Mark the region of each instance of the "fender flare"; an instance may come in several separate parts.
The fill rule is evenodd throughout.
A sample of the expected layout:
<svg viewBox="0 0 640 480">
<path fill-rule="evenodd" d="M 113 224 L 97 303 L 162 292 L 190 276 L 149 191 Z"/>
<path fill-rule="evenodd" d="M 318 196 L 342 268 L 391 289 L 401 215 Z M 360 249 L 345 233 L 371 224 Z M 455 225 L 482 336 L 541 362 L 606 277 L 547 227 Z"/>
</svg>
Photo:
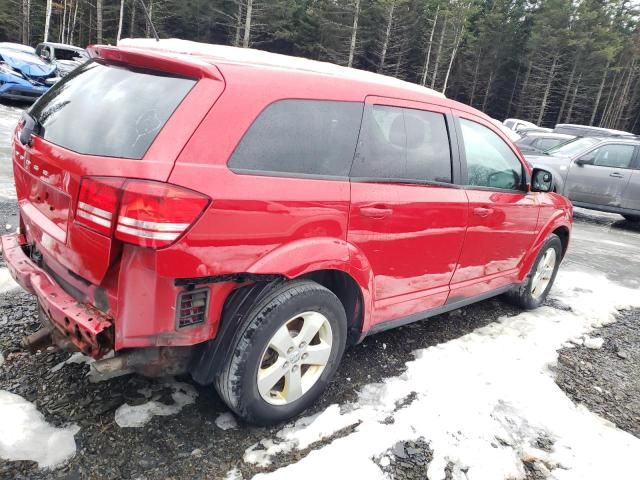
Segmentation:
<svg viewBox="0 0 640 480">
<path fill-rule="evenodd" d="M 306 274 L 322 270 L 337 270 L 350 276 L 359 287 L 363 302 L 362 332 L 367 331 L 369 325 L 372 318 L 373 298 L 372 297 L 374 276 L 368 259 L 360 249 L 344 240 L 330 237 L 312 237 L 291 242 L 281 246 L 268 253 L 249 267 L 247 272 L 254 274 L 280 274 L 289 279 L 294 279 Z"/>
<path fill-rule="evenodd" d="M 571 221 L 570 214 L 566 211 L 557 211 L 539 231 L 529 251 L 522 260 L 519 274 L 518 275 L 518 281 L 521 282 L 526 278 L 540 250 L 550 234 L 559 228 L 565 228 L 570 234 L 571 230 Z"/>
</svg>

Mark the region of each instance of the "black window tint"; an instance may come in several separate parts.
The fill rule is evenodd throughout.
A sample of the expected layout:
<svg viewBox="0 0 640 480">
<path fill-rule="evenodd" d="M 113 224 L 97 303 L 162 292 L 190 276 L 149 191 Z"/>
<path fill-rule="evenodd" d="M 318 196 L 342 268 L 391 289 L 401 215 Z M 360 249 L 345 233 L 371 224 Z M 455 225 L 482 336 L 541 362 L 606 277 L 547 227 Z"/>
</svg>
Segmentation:
<svg viewBox="0 0 640 480">
<path fill-rule="evenodd" d="M 196 82 L 193 80 L 91 62 L 77 69 L 55 85 L 35 103 L 30 113 L 40 126 L 38 134 L 47 141 L 82 154 L 140 159 L 174 111 Z"/>
<path fill-rule="evenodd" d="M 515 190 L 522 187 L 523 167 L 516 155 L 500 137 L 488 128 L 475 122 L 464 119 L 460 119 L 467 169 L 467 184 L 471 186 L 480 186 Z"/>
<path fill-rule="evenodd" d="M 413 181 L 427 181 L 452 182 L 451 156 L 448 133 L 444 114 L 412 109 L 375 105 L 367 109 L 351 176 L 355 178 L 385 179 Z"/>
<path fill-rule="evenodd" d="M 232 155 L 228 164 L 231 169 L 254 171 L 343 177 L 347 176 L 354 156 L 363 108 L 362 103 L 348 102 L 303 100 L 281 100 L 270 105 L 261 113 L 246 133 Z"/>
</svg>

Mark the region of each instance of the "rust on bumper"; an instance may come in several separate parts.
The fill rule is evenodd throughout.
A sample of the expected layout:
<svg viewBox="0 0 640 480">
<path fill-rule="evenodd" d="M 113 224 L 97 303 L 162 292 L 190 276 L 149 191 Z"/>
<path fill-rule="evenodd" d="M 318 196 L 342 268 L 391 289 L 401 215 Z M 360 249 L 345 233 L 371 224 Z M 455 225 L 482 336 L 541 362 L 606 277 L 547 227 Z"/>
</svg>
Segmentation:
<svg viewBox="0 0 640 480">
<path fill-rule="evenodd" d="M 98 359 L 113 349 L 113 319 L 91 305 L 79 303 L 62 289 L 46 272 L 35 264 L 25 253 L 22 247 L 26 245 L 26 241 L 23 235 L 12 234 L 0 237 L 1 250 L 9 271 L 11 275 L 20 286 L 37 297 L 41 308 L 53 326 L 77 348 L 85 354 Z"/>
</svg>

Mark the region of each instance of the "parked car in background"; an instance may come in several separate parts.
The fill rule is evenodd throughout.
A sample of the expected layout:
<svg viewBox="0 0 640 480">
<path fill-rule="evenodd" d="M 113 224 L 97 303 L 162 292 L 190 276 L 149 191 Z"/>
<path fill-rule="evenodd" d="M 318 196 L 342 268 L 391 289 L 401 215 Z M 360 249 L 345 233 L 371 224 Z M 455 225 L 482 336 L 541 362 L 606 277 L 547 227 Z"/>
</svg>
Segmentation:
<svg viewBox="0 0 640 480">
<path fill-rule="evenodd" d="M 518 119 L 509 118 L 503 121 L 503 125 L 508 128 L 518 133 L 521 128 L 538 128 L 534 123 Z"/>
<path fill-rule="evenodd" d="M 32 48 L 16 44 L 2 43 L 0 47 L 0 99 L 24 101 L 34 101 L 49 89 L 58 79 L 55 65 L 48 64 L 35 54 Z"/>
<path fill-rule="evenodd" d="M 34 48 L 29 46 L 17 43 L 7 42 L 0 42 L 0 49 L 7 48 L 9 49 L 21 51 L 25 53 L 34 54 L 36 53 Z"/>
<path fill-rule="evenodd" d="M 542 153 L 552 148 L 568 142 L 576 138 L 576 136 L 556 133 L 538 132 L 530 132 L 523 136 L 515 142 L 518 147 L 523 153 L 528 154 Z"/>
<path fill-rule="evenodd" d="M 498 128 L 513 142 L 515 142 L 521 138 L 521 136 L 513 130 L 507 127 L 501 122 L 497 119 L 491 118 L 491 120 L 497 128 Z"/>
<path fill-rule="evenodd" d="M 634 136 L 634 134 L 629 132 L 605 128 L 574 124 L 557 124 L 552 132 L 580 136 L 598 137 L 615 136 Z"/>
<path fill-rule="evenodd" d="M 535 126 L 533 127 L 523 127 L 519 128 L 518 133 L 522 136 L 529 135 L 527 134 L 534 133 L 548 133 L 553 132 L 553 129 L 544 127 Z"/>
<path fill-rule="evenodd" d="M 620 214 L 630 221 L 640 221 L 640 137 L 625 136 L 621 137 L 587 137 L 579 138 L 549 150 L 544 155 L 526 155 L 527 160 L 535 167 L 544 168 L 553 173 L 556 191 L 568 197 L 574 205 L 591 209 Z"/>
<path fill-rule="evenodd" d="M 536 308 L 545 301 L 569 242 L 573 211 L 569 200 L 552 192 L 553 176 L 546 170 L 532 170 L 510 140 L 486 115 L 430 89 L 368 72 L 254 50 L 186 42 L 142 40 L 118 47 L 96 45 L 89 49 L 95 59 L 70 73 L 28 111 L 15 130 L 13 164 L 20 215 L 19 233 L 0 237 L 5 260 L 16 281 L 38 297 L 43 329 L 24 341 L 38 349 L 56 340 L 94 357 L 97 371 L 125 369 L 146 373 L 188 372 L 201 384 L 214 384 L 222 399 L 242 419 L 261 424 L 284 421 L 312 405 L 335 374 L 346 346 L 363 340 L 364 336 L 422 319 L 503 293 L 523 308 Z"/>
<path fill-rule="evenodd" d="M 54 64 L 58 70 L 59 76 L 63 77 L 76 68 L 90 59 L 85 49 L 71 45 L 51 42 L 45 42 L 37 45 L 36 50 L 37 55 L 47 62 Z"/>
</svg>

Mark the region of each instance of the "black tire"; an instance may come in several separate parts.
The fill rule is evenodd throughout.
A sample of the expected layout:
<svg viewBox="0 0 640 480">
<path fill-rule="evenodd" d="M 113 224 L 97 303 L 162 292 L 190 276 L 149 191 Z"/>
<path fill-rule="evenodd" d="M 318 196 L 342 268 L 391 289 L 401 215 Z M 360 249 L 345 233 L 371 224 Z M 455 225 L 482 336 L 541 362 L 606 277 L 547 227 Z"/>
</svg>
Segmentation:
<svg viewBox="0 0 640 480">
<path fill-rule="evenodd" d="M 551 234 L 541 248 L 524 282 L 517 288 L 507 294 L 507 298 L 516 305 L 524 309 L 529 310 L 537 308 L 544 303 L 555 280 L 562 258 L 563 249 L 561 240 L 557 235 Z M 556 260 L 550 280 L 548 284 L 542 293 L 536 296 L 532 295 L 533 279 L 536 271 L 546 252 L 551 248 L 555 250 Z"/>
<path fill-rule="evenodd" d="M 635 222 L 640 222 L 640 216 L 636 215 L 623 215 L 623 216 L 627 221 L 637 223 Z"/>
<path fill-rule="evenodd" d="M 347 335 L 347 324 L 345 311 L 339 299 L 328 289 L 314 282 L 306 280 L 297 280 L 282 284 L 251 308 L 243 318 L 215 381 L 216 390 L 231 410 L 247 422 L 260 425 L 267 425 L 282 422 L 297 415 L 312 405 L 321 394 L 335 373 L 344 352 Z M 324 370 L 316 382 L 309 390 L 296 400 L 284 405 L 273 405 L 264 400 L 260 394 L 257 384 L 257 377 L 263 353 L 276 331 L 292 318 L 301 313 L 310 311 L 319 312 L 326 317 L 331 327 L 332 346 L 329 359 Z"/>
</svg>

